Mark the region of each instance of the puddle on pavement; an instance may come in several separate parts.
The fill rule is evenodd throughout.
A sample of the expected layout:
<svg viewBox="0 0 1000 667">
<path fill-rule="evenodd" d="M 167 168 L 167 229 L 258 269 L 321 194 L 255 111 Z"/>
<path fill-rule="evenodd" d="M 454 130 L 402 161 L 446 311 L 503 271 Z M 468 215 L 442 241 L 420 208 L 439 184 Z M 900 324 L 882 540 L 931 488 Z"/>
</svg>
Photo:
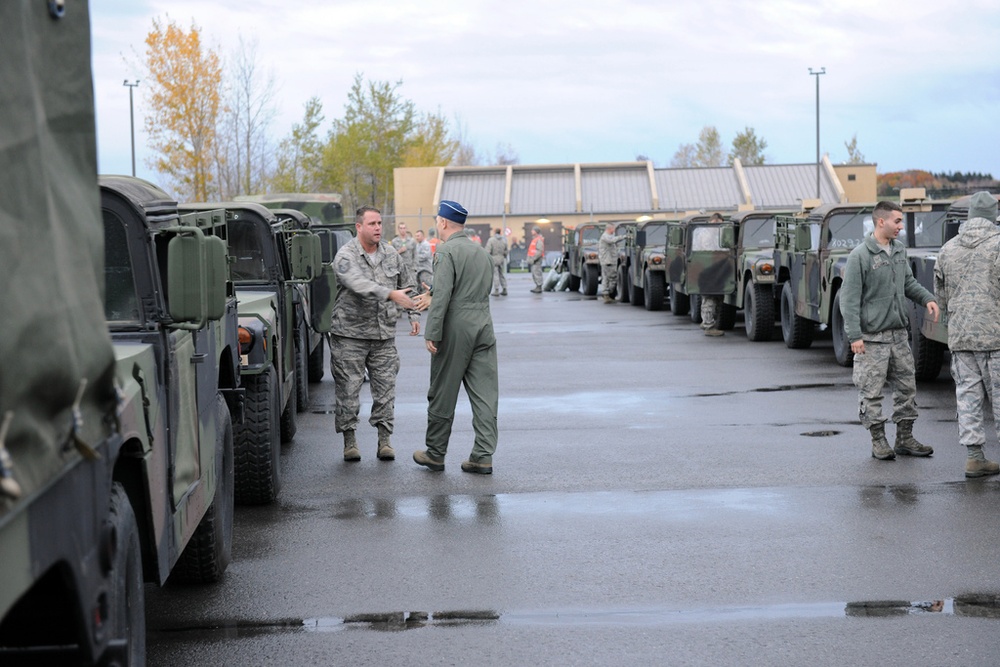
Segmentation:
<svg viewBox="0 0 1000 667">
<path fill-rule="evenodd" d="M 207 621 L 197 626 L 151 627 L 148 632 L 150 638 L 195 639 L 244 637 L 277 632 L 337 632 L 359 630 L 394 632 L 430 627 L 486 626 L 496 624 L 523 626 L 577 626 L 600 625 L 659 626 L 664 625 L 820 618 L 874 618 L 878 617 L 939 616 L 1000 619 L 1000 594 L 982 593 L 925 601 L 885 600 L 881 601 L 829 602 L 686 608 L 515 610 L 501 613 L 495 610 L 464 610 L 429 612 L 418 611 L 361 613 L 339 617 L 335 616 L 268 621 L 222 620 L 217 622 Z"/>
</svg>

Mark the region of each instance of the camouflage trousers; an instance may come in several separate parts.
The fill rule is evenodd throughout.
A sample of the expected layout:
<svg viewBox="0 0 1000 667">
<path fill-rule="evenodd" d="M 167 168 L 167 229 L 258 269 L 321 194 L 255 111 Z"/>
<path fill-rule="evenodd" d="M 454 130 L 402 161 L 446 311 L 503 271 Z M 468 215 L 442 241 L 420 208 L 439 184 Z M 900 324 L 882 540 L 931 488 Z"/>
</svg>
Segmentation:
<svg viewBox="0 0 1000 667">
<path fill-rule="evenodd" d="M 915 368 L 906 329 L 895 329 L 870 335 L 876 340 L 870 340 L 867 333 L 864 338 L 865 354 L 854 355 L 853 381 L 859 392 L 859 416 L 862 425 L 867 429 L 886 420 L 882 413 L 883 391 L 888 384 L 893 392 L 893 421 L 915 420 L 917 416 L 915 397 L 916 393 Z"/>
<path fill-rule="evenodd" d="M 603 289 L 603 295 L 612 296 L 616 294 L 617 280 L 617 267 L 613 264 L 601 264 Z"/>
<path fill-rule="evenodd" d="M 721 301 L 721 297 L 714 295 L 703 295 L 701 298 L 701 308 L 700 310 L 702 322 L 701 327 L 704 329 L 712 329 L 717 328 L 719 314 Z"/>
<path fill-rule="evenodd" d="M 1000 351 L 952 351 L 951 372 L 955 381 L 960 445 L 986 445 L 984 417 L 987 402 L 991 402 L 995 426 L 1000 424 L 1000 410 L 994 398 L 1000 396 Z"/>
<path fill-rule="evenodd" d="M 533 261 L 530 266 L 530 270 L 532 278 L 535 284 L 536 288 L 541 289 L 543 280 L 542 260 L 538 261 Z"/>
<path fill-rule="evenodd" d="M 497 292 L 501 290 L 506 291 L 507 289 L 507 282 L 505 272 L 505 263 L 498 264 L 494 263 L 493 268 L 493 292 Z"/>
<path fill-rule="evenodd" d="M 366 367 L 369 375 L 372 405 L 369 423 L 375 427 L 382 426 L 392 433 L 394 418 L 395 384 L 400 365 L 394 339 L 378 340 L 360 339 L 331 335 L 331 368 L 335 383 L 335 428 L 338 433 L 357 428 L 360 409 L 360 393 Z"/>
</svg>

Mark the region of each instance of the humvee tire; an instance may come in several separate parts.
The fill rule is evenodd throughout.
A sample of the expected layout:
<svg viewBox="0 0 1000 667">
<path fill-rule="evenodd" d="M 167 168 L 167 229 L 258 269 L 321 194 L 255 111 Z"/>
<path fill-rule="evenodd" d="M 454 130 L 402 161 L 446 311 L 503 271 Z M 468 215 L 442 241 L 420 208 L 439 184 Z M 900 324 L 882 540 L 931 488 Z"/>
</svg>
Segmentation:
<svg viewBox="0 0 1000 667">
<path fill-rule="evenodd" d="M 702 299 L 701 295 L 689 295 L 689 315 L 692 323 L 701 324 L 703 320 L 701 314 Z"/>
<path fill-rule="evenodd" d="M 672 313 L 676 316 L 683 316 L 688 314 L 690 307 L 690 295 L 684 294 L 673 288 L 673 284 L 671 290 L 670 308 Z"/>
<path fill-rule="evenodd" d="M 769 341 L 773 338 L 774 322 L 774 310 L 773 289 L 768 285 L 748 283 L 745 290 L 744 301 L 745 325 L 747 337 L 750 341 L 757 342 Z"/>
<path fill-rule="evenodd" d="M 915 380 L 929 381 L 937 378 L 943 366 L 945 346 L 937 341 L 929 339 L 923 335 L 917 326 L 916 319 L 911 317 L 910 345 L 915 367 Z"/>
<path fill-rule="evenodd" d="M 263 374 L 243 376 L 245 392 L 244 423 L 237 427 L 234 445 L 235 477 L 235 497 L 238 504 L 264 504 L 272 502 L 277 496 L 281 487 L 280 459 L 281 443 L 279 424 L 280 400 L 277 387 L 276 372 L 273 367 Z"/>
<path fill-rule="evenodd" d="M 630 297 L 630 304 L 637 307 L 644 306 L 645 297 L 643 288 L 637 287 L 632 279 L 630 274 L 628 282 Z"/>
<path fill-rule="evenodd" d="M 583 274 L 582 291 L 585 296 L 595 296 L 598 290 L 600 275 L 600 266 L 593 264 L 586 264 L 583 269 Z"/>
<path fill-rule="evenodd" d="M 813 341 L 813 332 L 814 326 L 812 321 L 799 316 L 795 313 L 794 298 L 790 285 L 787 281 L 783 286 L 781 294 L 781 319 L 782 337 L 787 347 L 793 349 L 804 349 L 810 347 Z"/>
<path fill-rule="evenodd" d="M 665 296 L 665 276 L 663 272 L 650 272 L 647 268 L 644 279 L 645 284 L 644 295 L 644 301 L 645 309 L 649 311 L 657 311 L 661 310 L 664 304 Z"/>
<path fill-rule="evenodd" d="M 317 383 L 321 381 L 324 375 L 324 353 L 326 345 L 326 339 L 325 334 L 319 345 L 309 354 L 308 361 L 308 378 L 310 383 Z"/>
<path fill-rule="evenodd" d="M 115 539 L 114 559 L 112 570 L 122 575 L 111 578 L 111 589 L 109 593 L 109 633 L 112 639 L 128 642 L 128 665 L 143 665 L 146 661 L 146 631 L 142 558 L 137 521 L 127 495 L 121 483 L 114 482 L 111 493 L 111 504 L 109 518 Z"/>
<path fill-rule="evenodd" d="M 732 330 L 735 326 L 736 316 L 736 307 L 730 304 L 722 303 L 720 306 L 720 310 L 718 316 L 718 329 L 726 331 Z"/>
<path fill-rule="evenodd" d="M 171 580 L 183 583 L 196 584 L 213 583 L 220 579 L 231 559 L 233 532 L 233 487 L 234 483 L 233 432 L 231 417 L 224 398 L 218 393 L 216 402 L 217 424 L 220 428 L 216 438 L 217 465 L 222 472 L 218 476 L 218 483 L 212 503 L 202 519 L 171 574 Z"/>
<path fill-rule="evenodd" d="M 569 286 L 569 290 L 574 292 L 579 291 L 581 283 L 581 278 L 570 273 Z M 566 271 L 569 271 L 568 267 Z"/>
<path fill-rule="evenodd" d="M 842 313 L 840 309 L 840 293 L 838 292 L 834 297 L 830 321 L 831 332 L 834 350 L 836 358 L 838 364 L 845 367 L 849 367 L 853 366 L 854 360 L 854 355 L 851 349 L 851 345 L 847 338 L 845 324 Z"/>
<path fill-rule="evenodd" d="M 283 444 L 290 443 L 293 439 L 297 431 L 297 394 L 294 390 L 290 395 L 284 410 L 281 414 L 280 421 L 280 427 L 281 441 Z"/>
<path fill-rule="evenodd" d="M 301 322 L 297 339 L 295 353 L 296 408 L 298 412 L 306 411 L 309 406 L 308 349 L 308 332 L 305 322 Z"/>
<path fill-rule="evenodd" d="M 630 297 L 631 287 L 628 281 L 628 273 L 625 271 L 623 266 L 619 266 L 617 270 L 617 292 L 616 297 L 619 303 L 630 303 Z"/>
</svg>

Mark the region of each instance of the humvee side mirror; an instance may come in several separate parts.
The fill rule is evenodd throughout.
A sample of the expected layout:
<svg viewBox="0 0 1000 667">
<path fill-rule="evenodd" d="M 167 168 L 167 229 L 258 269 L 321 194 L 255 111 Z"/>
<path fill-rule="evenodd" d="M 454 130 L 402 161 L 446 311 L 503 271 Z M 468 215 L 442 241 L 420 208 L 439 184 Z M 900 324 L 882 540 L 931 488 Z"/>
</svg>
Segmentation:
<svg viewBox="0 0 1000 667">
<path fill-rule="evenodd" d="M 808 225 L 799 224 L 795 226 L 795 252 L 803 252 L 811 250 L 811 231 Z"/>
<path fill-rule="evenodd" d="M 312 234 L 295 234 L 291 237 L 290 250 L 290 258 L 291 270 L 293 279 L 309 281 L 318 276 L 320 272 L 322 253 L 319 238 Z"/>
<path fill-rule="evenodd" d="M 735 228 L 731 225 L 725 225 L 720 231 L 720 247 L 727 249 L 735 248 Z"/>
<path fill-rule="evenodd" d="M 681 246 L 684 242 L 683 228 L 675 226 L 670 228 L 668 232 L 668 241 L 670 246 Z"/>
<path fill-rule="evenodd" d="M 207 300 L 207 245 L 201 231 L 196 228 L 174 228 L 180 233 L 169 241 L 167 263 L 168 268 L 167 293 L 170 317 L 174 320 L 176 328 L 191 329 L 200 329 L 207 320 L 208 305 Z"/>
<path fill-rule="evenodd" d="M 646 244 L 646 233 L 643 229 L 643 231 L 637 231 L 635 235 L 635 245 L 644 247 Z"/>
</svg>

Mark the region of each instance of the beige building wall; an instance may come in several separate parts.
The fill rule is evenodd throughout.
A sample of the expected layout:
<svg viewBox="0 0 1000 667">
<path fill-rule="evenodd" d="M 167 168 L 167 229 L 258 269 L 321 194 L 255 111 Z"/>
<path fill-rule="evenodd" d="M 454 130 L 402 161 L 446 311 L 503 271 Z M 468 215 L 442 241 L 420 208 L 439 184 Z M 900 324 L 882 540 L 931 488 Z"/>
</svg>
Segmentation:
<svg viewBox="0 0 1000 667">
<path fill-rule="evenodd" d="M 395 207 L 395 218 L 406 222 L 411 233 L 419 229 L 426 231 L 433 228 L 436 211 L 435 205 L 438 183 L 443 171 L 440 167 L 419 167 L 419 168 L 394 169 Z"/>
<path fill-rule="evenodd" d="M 834 170 L 849 203 L 860 202 L 872 202 L 877 201 L 877 183 L 876 164 L 863 164 L 861 165 L 833 165 Z"/>
</svg>

